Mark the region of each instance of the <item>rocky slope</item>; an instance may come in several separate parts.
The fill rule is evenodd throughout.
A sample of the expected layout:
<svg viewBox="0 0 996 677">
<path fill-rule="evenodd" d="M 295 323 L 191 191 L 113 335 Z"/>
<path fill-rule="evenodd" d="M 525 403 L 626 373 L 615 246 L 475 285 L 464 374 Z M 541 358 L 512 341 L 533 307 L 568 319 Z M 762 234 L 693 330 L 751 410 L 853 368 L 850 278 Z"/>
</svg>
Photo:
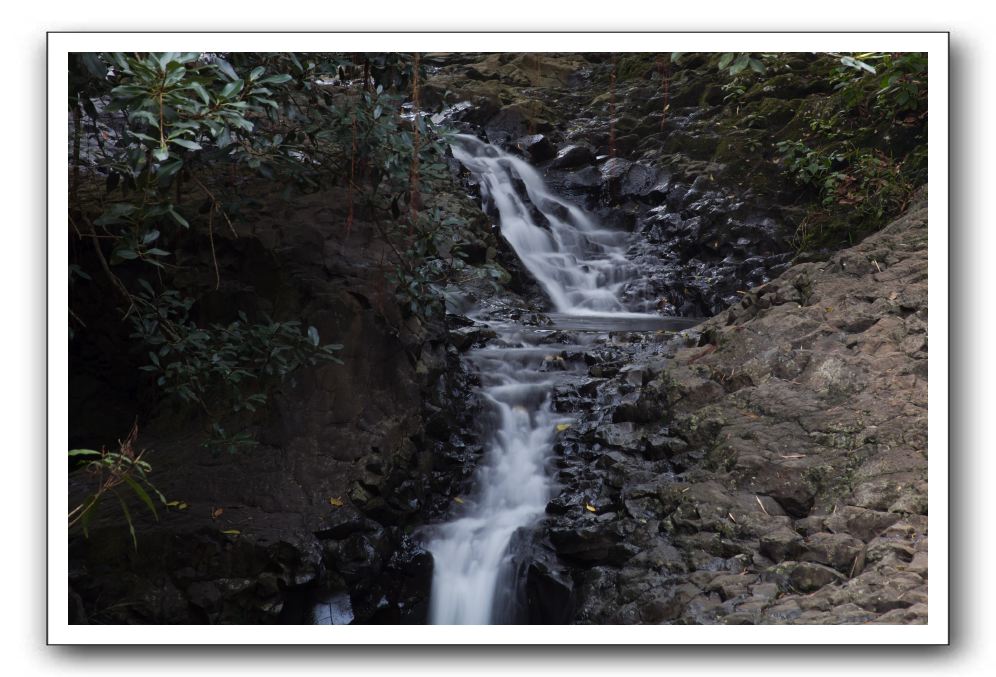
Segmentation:
<svg viewBox="0 0 996 677">
<path fill-rule="evenodd" d="M 676 338 L 642 332 L 615 332 L 584 353 L 559 355 L 588 369 L 589 378 L 557 392 L 557 408 L 580 417 L 579 424 L 559 434 L 555 473 L 561 488 L 540 528 L 514 542 L 529 607 L 522 616 L 533 622 L 630 623 L 806 623 L 925 622 L 927 617 L 926 416 L 927 244 L 925 190 L 906 215 L 856 247 L 792 266 L 789 237 L 806 213 L 805 200 L 784 179 L 770 148 L 805 123 L 805 111 L 820 106 L 830 86 L 826 81 L 787 74 L 771 78 L 764 90 L 740 95 L 734 121 L 717 78 L 699 58 L 678 72 L 665 99 L 652 62 L 637 54 L 629 64 L 611 63 L 599 54 L 564 61 L 556 56 L 509 55 L 476 59 L 471 55 L 456 63 L 441 57 L 440 85 L 477 104 L 456 116 L 489 140 L 524 156 L 543 169 L 549 183 L 606 221 L 641 234 L 628 257 L 639 262 L 647 280 L 630 291 L 667 314 L 717 316 Z M 807 60 L 791 63 L 805 72 Z"/>
<path fill-rule="evenodd" d="M 589 623 L 923 623 L 927 617 L 927 238 L 925 201 L 880 233 L 824 262 L 798 264 L 771 282 L 745 293 L 740 303 L 673 341 L 638 335 L 614 337 L 632 357 L 605 376 L 615 345 L 591 352 L 592 378 L 575 391 L 560 393 L 566 406 L 588 412 L 581 425 L 564 433 L 558 448 L 562 493 L 550 503 L 545 531 L 571 573 L 577 610 L 574 621 Z"/>
</svg>

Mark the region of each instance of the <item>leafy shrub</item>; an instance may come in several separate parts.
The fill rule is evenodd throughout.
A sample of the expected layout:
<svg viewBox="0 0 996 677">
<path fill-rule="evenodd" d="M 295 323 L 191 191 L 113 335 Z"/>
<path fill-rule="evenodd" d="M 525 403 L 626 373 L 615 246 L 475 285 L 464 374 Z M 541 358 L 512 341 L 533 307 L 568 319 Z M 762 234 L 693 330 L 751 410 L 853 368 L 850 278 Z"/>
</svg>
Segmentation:
<svg viewBox="0 0 996 677">
<path fill-rule="evenodd" d="M 85 475 L 93 489 L 68 515 L 70 529 L 79 525 L 86 536 L 89 532 L 89 526 L 103 500 L 110 496 L 115 498 L 127 523 L 133 544 L 137 551 L 138 545 L 134 524 L 128 504 L 129 495 L 135 497 L 158 519 L 156 504 L 166 505 L 166 499 L 150 481 L 149 477 L 152 467 L 143 458 L 145 451 L 135 452 L 138 430 L 137 423 L 132 428 L 127 438 L 119 443 L 119 450 L 113 453 L 106 450 L 74 449 L 68 452 L 69 461 L 76 464 L 74 473 Z M 122 489 L 127 489 L 127 493 L 122 494 Z"/>
<path fill-rule="evenodd" d="M 226 325 L 217 324 L 201 327 L 190 320 L 188 315 L 194 300 L 182 297 L 177 290 L 166 290 L 158 294 L 142 280 L 144 288 L 136 297 L 137 305 L 130 318 L 134 331 L 131 336 L 150 348 L 148 352 L 149 364 L 140 368 L 155 375 L 157 385 L 181 401 L 198 405 L 215 420 L 213 431 L 222 430 L 216 420 L 226 413 L 253 412 L 267 402 L 267 385 L 284 379 L 300 367 L 325 362 L 342 363 L 334 354 L 343 347 L 338 344 L 321 345 L 317 329 L 311 326 L 303 333 L 299 321 L 250 323 L 244 312 L 238 311 L 239 319 Z"/>
<path fill-rule="evenodd" d="M 150 360 L 141 369 L 152 374 L 163 395 L 196 405 L 209 414 L 211 435 L 226 449 L 249 446 L 242 433 L 224 431 L 220 418 L 234 412 L 253 412 L 266 402 L 268 384 L 276 383 L 301 366 L 336 360 L 337 345 L 320 345 L 316 331 L 297 320 L 249 322 L 244 314 L 233 324 L 200 326 L 188 317 L 197 292 L 173 287 L 177 267 L 173 251 L 181 234 L 192 229 L 207 231 L 217 289 L 222 278 L 214 252 L 217 227 L 227 228 L 235 238 L 236 198 L 198 174 L 221 175 L 220 166 L 239 167 L 306 192 L 330 183 L 344 183 L 348 189 L 347 235 L 356 212 L 375 224 L 395 255 L 393 281 L 404 310 L 424 317 L 439 312 L 435 284 L 463 267 L 461 250 L 453 245 L 454 229 L 467 226 L 461 218 L 421 207 L 437 185 L 448 183 L 445 137 L 417 108 L 417 83 L 421 69 L 416 55 L 393 53 L 353 55 L 330 54 L 172 53 L 78 55 L 71 57 L 69 105 L 74 117 L 70 222 L 78 239 L 91 240 L 105 278 L 109 280 L 132 327 L 131 336 Z M 90 218 L 81 205 L 79 170 L 86 163 L 105 178 L 100 213 Z M 93 279 L 94 272 L 72 263 L 70 284 Z M 199 215 L 191 213 L 191 191 L 205 200 Z M 85 324 L 70 308 L 71 335 Z M 403 102 L 414 92 L 414 107 Z"/>
</svg>

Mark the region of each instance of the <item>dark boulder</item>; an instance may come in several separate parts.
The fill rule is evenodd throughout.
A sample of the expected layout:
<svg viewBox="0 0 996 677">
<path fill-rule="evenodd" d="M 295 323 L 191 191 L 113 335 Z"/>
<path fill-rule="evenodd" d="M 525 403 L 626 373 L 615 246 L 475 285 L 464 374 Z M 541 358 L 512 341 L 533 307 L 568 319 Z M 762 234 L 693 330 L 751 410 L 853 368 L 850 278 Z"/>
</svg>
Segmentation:
<svg viewBox="0 0 996 677">
<path fill-rule="evenodd" d="M 535 134 L 522 137 L 516 140 L 513 145 L 520 151 L 523 152 L 532 163 L 540 163 L 554 157 L 555 149 L 546 136 L 541 134 Z"/>
<path fill-rule="evenodd" d="M 582 144 L 580 145 L 571 145 L 561 148 L 549 166 L 555 169 L 570 169 L 591 164 L 595 162 L 595 154 L 593 149 L 589 145 Z"/>
</svg>

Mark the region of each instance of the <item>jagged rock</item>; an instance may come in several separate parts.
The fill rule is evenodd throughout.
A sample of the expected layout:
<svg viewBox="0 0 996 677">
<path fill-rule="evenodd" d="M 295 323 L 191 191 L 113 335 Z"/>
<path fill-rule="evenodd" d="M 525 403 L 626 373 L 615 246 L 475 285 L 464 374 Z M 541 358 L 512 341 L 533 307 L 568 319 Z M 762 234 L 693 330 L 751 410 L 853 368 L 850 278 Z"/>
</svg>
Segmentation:
<svg viewBox="0 0 996 677">
<path fill-rule="evenodd" d="M 547 137 L 542 134 L 535 134 L 518 138 L 513 145 L 518 149 L 526 154 L 531 162 L 536 163 L 540 163 L 554 157 L 556 151 Z"/>
<path fill-rule="evenodd" d="M 570 145 L 560 149 L 556 156 L 550 164 L 550 167 L 556 169 L 570 169 L 594 163 L 595 159 L 595 155 L 593 149 L 587 145 Z"/>
<path fill-rule="evenodd" d="M 526 576 L 526 596 L 528 611 L 528 622 L 535 624 L 568 624 L 573 619 L 575 602 L 573 581 L 567 571 L 553 568 L 543 561 L 533 561 L 529 566 Z"/>
<path fill-rule="evenodd" d="M 795 531 L 786 527 L 782 527 L 764 535 L 760 539 L 759 553 L 777 563 L 786 560 L 793 560 L 805 551 L 802 537 Z"/>
<path fill-rule="evenodd" d="M 476 326 L 461 327 L 450 331 L 448 335 L 451 344 L 459 350 L 464 351 L 475 346 L 480 346 L 497 336 L 495 331 L 485 326 Z"/>
<path fill-rule="evenodd" d="M 805 539 L 805 551 L 799 559 L 805 561 L 814 562 L 832 567 L 845 574 L 849 573 L 857 556 L 863 548 L 863 543 L 855 537 L 845 534 L 817 533 Z"/>
</svg>

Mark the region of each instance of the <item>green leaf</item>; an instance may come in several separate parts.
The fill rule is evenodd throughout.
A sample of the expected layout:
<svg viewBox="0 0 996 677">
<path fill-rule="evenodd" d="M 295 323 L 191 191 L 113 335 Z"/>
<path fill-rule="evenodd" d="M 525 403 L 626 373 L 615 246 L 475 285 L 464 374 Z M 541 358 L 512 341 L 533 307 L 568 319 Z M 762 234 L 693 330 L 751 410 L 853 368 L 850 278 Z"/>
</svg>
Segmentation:
<svg viewBox="0 0 996 677">
<path fill-rule="evenodd" d="M 134 525 L 131 518 L 130 512 L 125 503 L 117 493 L 115 490 L 113 492 L 119 503 L 122 509 L 122 511 L 126 519 L 133 542 L 135 550 L 138 550 L 136 533 L 135 532 Z"/>
<path fill-rule="evenodd" d="M 763 63 L 759 59 L 749 58 L 749 65 L 751 69 L 760 74 L 764 74 L 766 69 Z"/>
<path fill-rule="evenodd" d="M 732 61 L 736 53 L 724 53 L 720 58 L 718 64 L 718 69 L 721 70 L 726 69 Z"/>
<path fill-rule="evenodd" d="M 119 249 L 114 251 L 114 254 L 119 258 L 127 260 L 133 260 L 138 258 L 138 254 L 134 251 L 130 249 Z"/>
<path fill-rule="evenodd" d="M 198 143 L 187 139 L 180 138 L 176 138 L 171 140 L 170 142 L 192 151 L 202 150 L 202 146 Z"/>
<path fill-rule="evenodd" d="M 375 108 L 373 112 L 373 117 L 374 119 L 378 119 L 381 115 L 383 110 L 381 105 L 378 104 Z"/>
<path fill-rule="evenodd" d="M 149 111 L 145 110 L 136 110 L 129 114 L 129 122 L 133 123 L 137 120 L 142 120 L 157 128 L 159 127 L 159 119 Z"/>
<path fill-rule="evenodd" d="M 189 228 L 190 224 L 178 213 L 171 206 L 169 210 L 170 216 L 181 226 L 185 228 Z"/>
<path fill-rule="evenodd" d="M 158 515 L 154 504 L 151 498 L 142 486 L 131 477 L 124 474 L 123 479 L 138 497 L 150 510 L 157 521 L 158 521 Z"/>
<path fill-rule="evenodd" d="M 114 88 L 111 91 L 112 96 L 118 98 L 129 99 L 144 95 L 147 93 L 143 88 L 133 85 L 122 85 Z"/>
<path fill-rule="evenodd" d="M 261 85 L 266 84 L 282 84 L 287 82 L 293 79 L 290 75 L 286 74 L 278 74 L 265 77 L 259 80 L 257 83 Z"/>
<path fill-rule="evenodd" d="M 137 211 L 138 207 L 131 203 L 113 203 L 107 208 L 99 218 L 95 220 L 95 225 L 111 225 L 123 222 L 129 216 Z"/>
<path fill-rule="evenodd" d="M 249 81 L 252 82 L 258 78 L 265 72 L 265 68 L 262 66 L 258 66 L 252 70 L 249 76 Z"/>
<path fill-rule="evenodd" d="M 232 97 L 239 93 L 242 89 L 244 84 L 241 79 L 236 79 L 236 80 L 227 84 L 221 91 L 219 95 L 220 98 L 227 99 Z"/>
<path fill-rule="evenodd" d="M 729 69 L 730 76 L 734 76 L 738 74 L 748 66 L 750 58 L 748 54 L 741 54 Z"/>
<path fill-rule="evenodd" d="M 83 535 L 90 539 L 90 522 L 93 518 L 99 497 L 95 495 L 89 497 L 84 505 L 87 505 L 80 514 L 80 526 L 83 527 Z"/>
<path fill-rule="evenodd" d="M 166 52 L 160 54 L 157 58 L 158 63 L 161 69 L 165 71 L 167 67 L 178 55 L 178 53 L 172 52 Z"/>
<path fill-rule="evenodd" d="M 159 139 L 154 138 L 146 134 L 129 130 L 128 129 L 128 134 L 140 140 L 145 141 L 152 143 L 158 144 L 160 142 Z"/>
<path fill-rule="evenodd" d="M 308 336 L 314 346 L 318 346 L 320 342 L 320 339 L 318 331 L 314 326 L 309 326 L 308 331 Z"/>
<path fill-rule="evenodd" d="M 152 153 L 154 158 L 159 162 L 163 162 L 169 158 L 169 152 L 168 147 L 161 146 L 152 151 Z"/>
<path fill-rule="evenodd" d="M 171 161 L 161 164 L 157 173 L 157 176 L 160 181 L 164 181 L 179 171 L 183 164 L 182 160 L 178 158 Z"/>
<path fill-rule="evenodd" d="M 205 105 L 210 105 L 210 96 L 206 89 L 200 83 L 196 82 L 192 82 L 188 87 L 195 92 L 201 99 Z"/>
<path fill-rule="evenodd" d="M 216 57 L 214 64 L 231 80 L 237 80 L 238 76 L 230 64 L 220 57 Z"/>
<path fill-rule="evenodd" d="M 72 457 L 79 456 L 101 456 L 101 453 L 98 451 L 90 449 L 74 449 L 68 451 L 68 456 Z"/>
</svg>

